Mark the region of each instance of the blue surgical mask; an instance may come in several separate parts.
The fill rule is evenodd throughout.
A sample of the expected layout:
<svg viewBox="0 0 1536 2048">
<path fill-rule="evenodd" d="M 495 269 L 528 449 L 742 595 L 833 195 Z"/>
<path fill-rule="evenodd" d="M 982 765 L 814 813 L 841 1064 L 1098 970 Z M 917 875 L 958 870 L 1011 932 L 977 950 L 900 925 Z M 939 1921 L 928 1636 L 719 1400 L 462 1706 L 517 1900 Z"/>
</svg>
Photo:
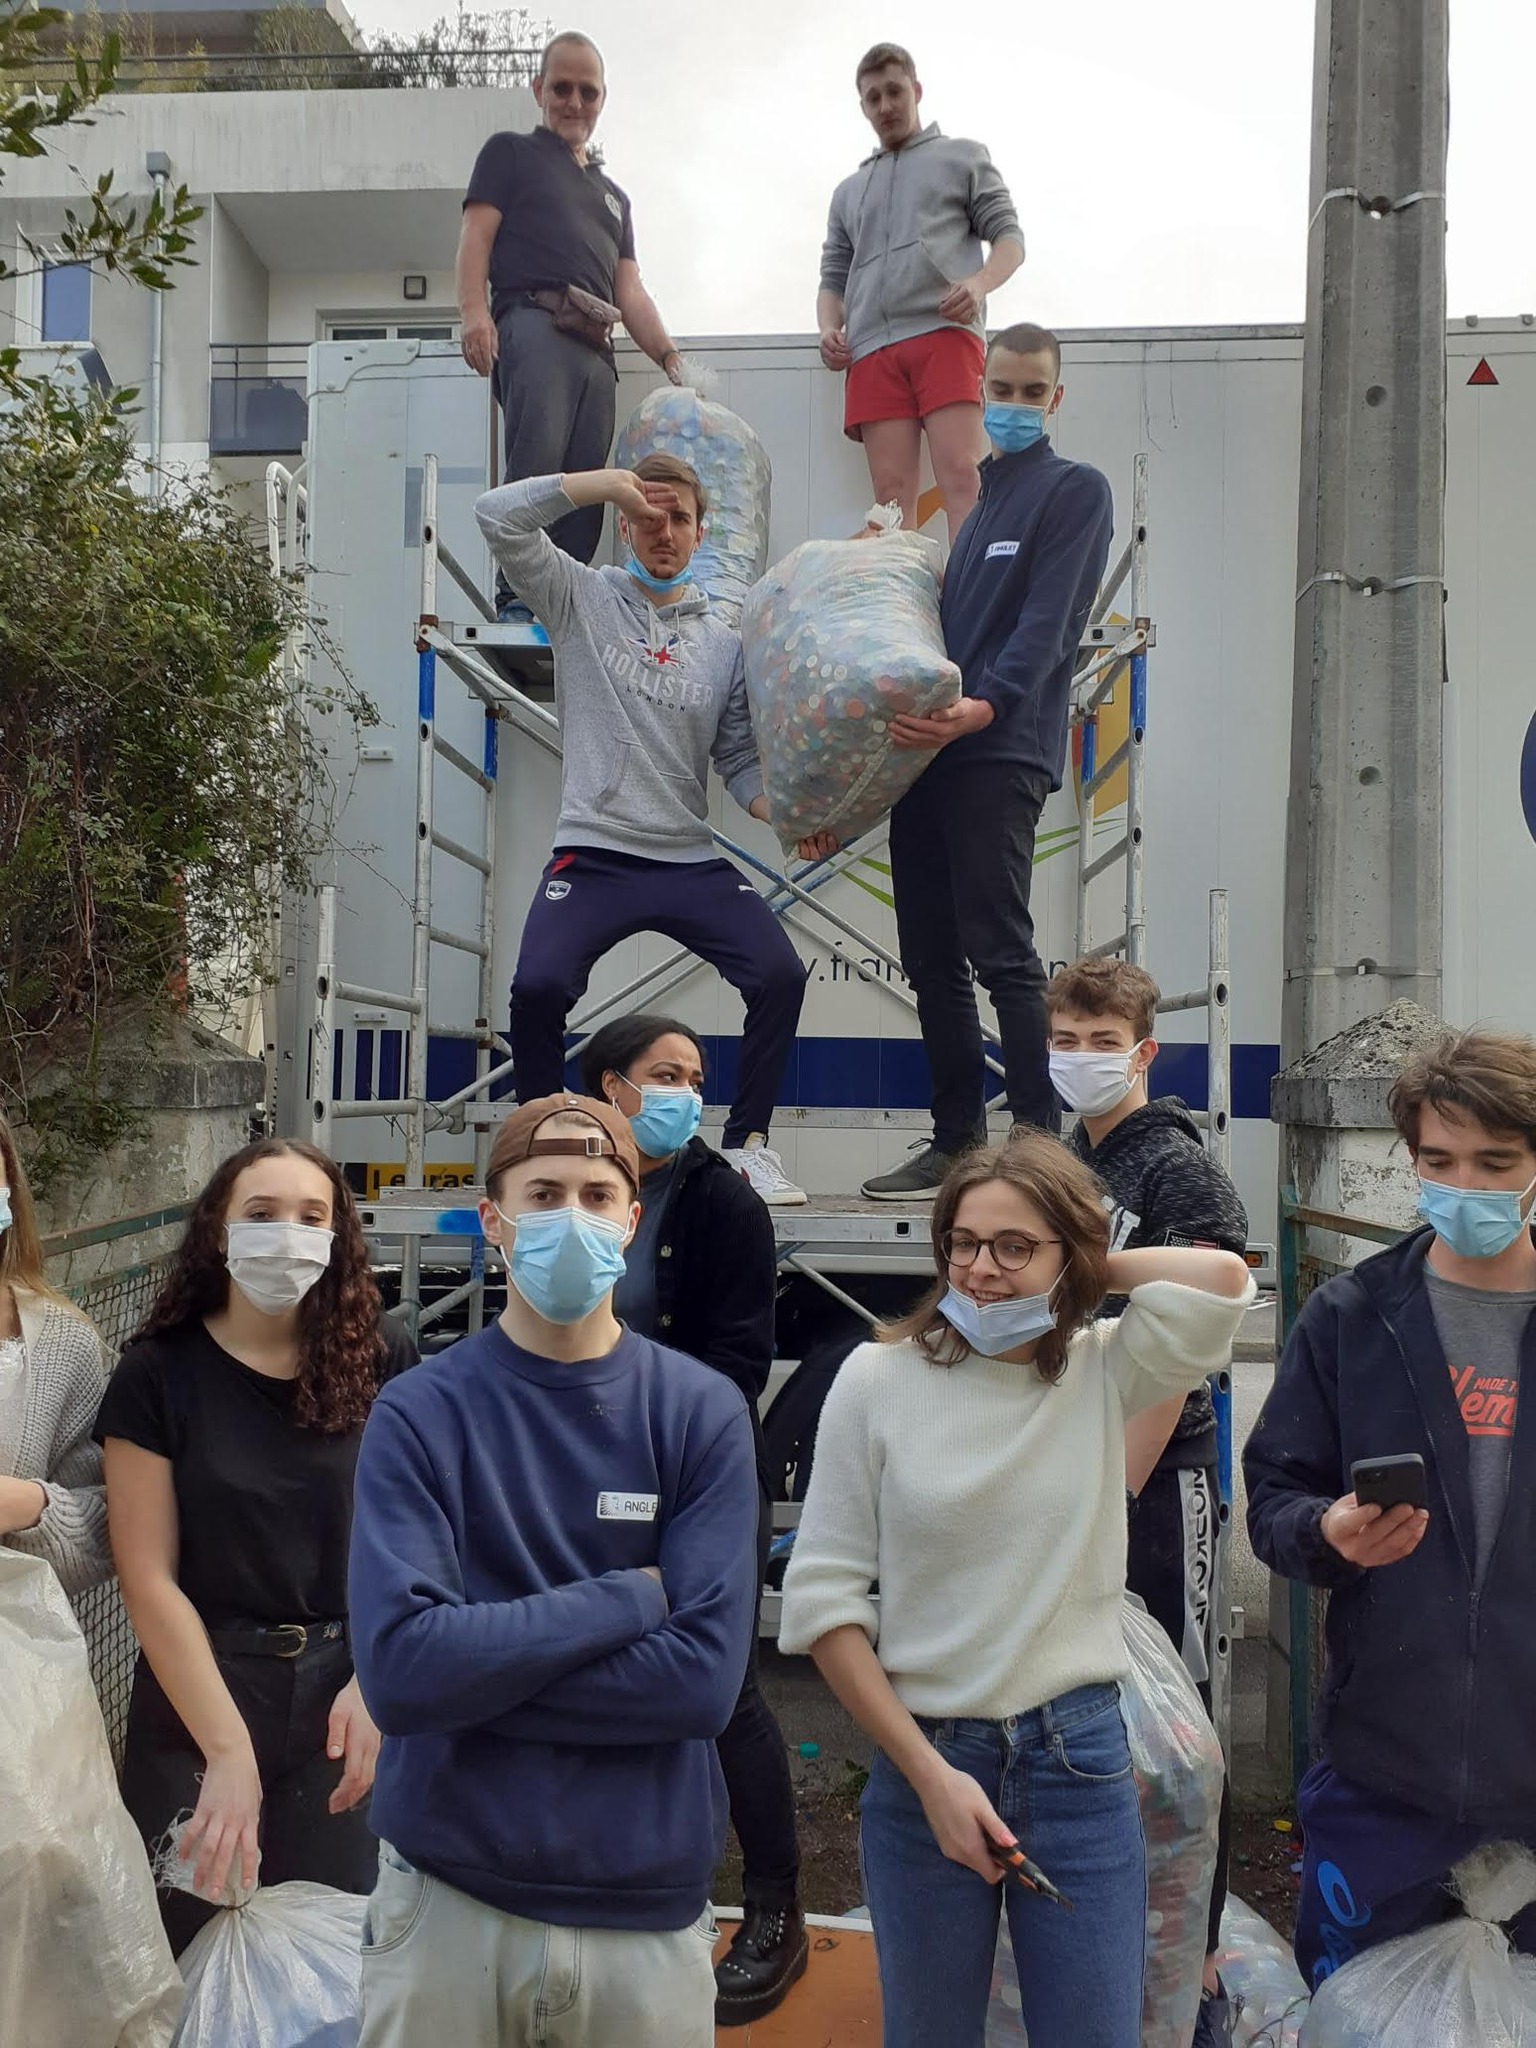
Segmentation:
<svg viewBox="0 0 1536 2048">
<path fill-rule="evenodd" d="M 4 1232 L 10 1228 L 14 1220 L 9 1190 L 0 1190 L 0 1232 Z"/>
<path fill-rule="evenodd" d="M 511 1284 L 534 1311 L 551 1323 L 569 1324 L 581 1321 L 598 1307 L 624 1273 L 625 1226 L 574 1207 L 536 1211 L 509 1217 L 498 1208 L 498 1214 L 514 1233 L 507 1257 Z"/>
<path fill-rule="evenodd" d="M 1051 1304 L 1051 1291 L 1041 1295 L 1019 1297 L 983 1305 L 951 1286 L 939 1303 L 939 1313 L 956 1329 L 973 1351 L 994 1358 L 1041 1337 L 1056 1327 L 1056 1316 Z"/>
<path fill-rule="evenodd" d="M 1418 1210 L 1438 1236 L 1459 1256 L 1472 1259 L 1496 1257 L 1510 1247 L 1531 1223 L 1531 1211 L 1522 1212 L 1522 1205 L 1536 1187 L 1536 1178 L 1520 1191 L 1463 1189 L 1422 1179 Z"/>
<path fill-rule="evenodd" d="M 984 405 L 983 422 L 987 437 L 1000 455 L 1019 454 L 1037 442 L 1044 436 L 1047 411 L 1046 407 L 989 402 Z"/>
<path fill-rule="evenodd" d="M 702 1114 L 701 1098 L 691 1087 L 638 1086 L 621 1076 L 627 1087 L 640 1093 L 640 1108 L 634 1113 L 624 1112 L 642 1152 L 652 1160 L 668 1159 L 687 1145 L 699 1128 Z"/>
<path fill-rule="evenodd" d="M 691 580 L 691 566 L 687 566 L 670 579 L 658 578 L 645 568 L 636 555 L 631 551 L 625 564 L 626 572 L 638 581 L 648 591 L 657 597 L 668 597 L 674 594 Z"/>
</svg>

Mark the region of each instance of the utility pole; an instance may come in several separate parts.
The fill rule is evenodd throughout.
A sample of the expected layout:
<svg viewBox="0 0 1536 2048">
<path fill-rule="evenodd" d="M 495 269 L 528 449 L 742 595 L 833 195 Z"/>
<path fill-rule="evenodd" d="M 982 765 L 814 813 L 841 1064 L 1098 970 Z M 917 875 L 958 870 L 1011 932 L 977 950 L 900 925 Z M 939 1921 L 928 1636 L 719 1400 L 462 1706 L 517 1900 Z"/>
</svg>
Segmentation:
<svg viewBox="0 0 1536 2048">
<path fill-rule="evenodd" d="M 1282 1062 L 1289 1065 L 1335 1034 L 1401 997 L 1441 1014 L 1442 860 L 1443 533 L 1446 303 L 1444 259 L 1449 0 L 1317 0 L 1291 761 L 1285 884 Z"/>
</svg>

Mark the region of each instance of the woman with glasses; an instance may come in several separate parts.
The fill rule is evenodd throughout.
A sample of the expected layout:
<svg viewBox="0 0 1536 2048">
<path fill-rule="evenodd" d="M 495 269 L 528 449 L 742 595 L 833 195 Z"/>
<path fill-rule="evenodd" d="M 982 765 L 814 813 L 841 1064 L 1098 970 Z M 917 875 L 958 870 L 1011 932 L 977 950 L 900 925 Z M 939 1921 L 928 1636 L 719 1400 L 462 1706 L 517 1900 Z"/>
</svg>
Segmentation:
<svg viewBox="0 0 1536 2048">
<path fill-rule="evenodd" d="M 1094 1177 L 1053 1138 L 1032 1132 L 967 1156 L 948 1172 L 931 1214 L 937 1279 L 913 1312 L 849 1356 L 826 1401 L 803 1519 L 785 1582 L 780 1648 L 806 1652 L 878 1749 L 861 1805 L 861 1852 L 882 1980 L 885 2048 L 982 2048 L 1000 1910 L 1006 1909 L 1031 2048 L 1138 2048 L 1146 1906 L 1145 1851 L 1117 1684 L 1127 1669 L 1120 1617 L 1126 1550 L 1124 1434 L 1128 1417 L 1193 1386 L 1224 1363 L 1254 1287 L 1242 1259 L 1220 1250 L 1162 1248 L 1110 1254 L 1106 1215 Z M 1007 1876 L 999 1854 L 1017 1845 L 1071 1903 L 1071 1910 Z M 1093 1320 L 1108 1293 L 1130 1297 L 1117 1323 Z"/>
<path fill-rule="evenodd" d="M 642 1216 L 614 1291 L 614 1311 L 631 1330 L 695 1357 L 734 1381 L 746 1399 L 756 1443 L 759 1487 L 757 1585 L 763 1586 L 772 1531 L 766 1455 L 757 1411 L 774 1356 L 777 1257 L 772 1219 L 762 1199 L 742 1175 L 698 1136 L 704 1078 L 703 1050 L 691 1027 L 666 1016 L 640 1013 L 618 1018 L 597 1031 L 581 1053 L 581 1072 L 586 1094 L 609 1101 L 629 1120 L 640 1151 Z M 759 1687 L 756 1628 L 738 1705 L 716 1744 L 743 1860 L 743 1920 L 731 1948 L 716 1967 L 718 2024 L 744 2026 L 773 2012 L 807 1968 L 808 1942 L 798 1896 L 798 1851 L 793 1793 L 783 1735 Z"/>
</svg>

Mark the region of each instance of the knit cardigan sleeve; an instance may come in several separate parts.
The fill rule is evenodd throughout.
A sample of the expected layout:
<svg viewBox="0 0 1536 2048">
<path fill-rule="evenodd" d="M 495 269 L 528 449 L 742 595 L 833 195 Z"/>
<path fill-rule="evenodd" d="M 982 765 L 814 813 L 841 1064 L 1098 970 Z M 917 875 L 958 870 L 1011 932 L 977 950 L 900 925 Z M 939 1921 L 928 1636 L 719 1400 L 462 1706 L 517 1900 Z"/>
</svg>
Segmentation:
<svg viewBox="0 0 1536 2048">
<path fill-rule="evenodd" d="M 38 1341 L 27 1349 L 34 1422 L 44 1422 L 46 1448 L 40 1468 L 14 1474 L 39 1482 L 46 1501 L 40 1520 L 31 1528 L 10 1533 L 3 1540 L 8 1547 L 50 1562 L 67 1594 L 76 1595 L 112 1576 L 101 1452 L 90 1436 L 108 1376 L 105 1349 L 94 1324 L 50 1302 L 44 1311 Z"/>
<path fill-rule="evenodd" d="M 1093 1333 L 1102 1347 L 1105 1366 L 1120 1393 L 1127 1417 L 1178 1394 L 1188 1394 L 1209 1375 L 1227 1365 L 1245 1312 L 1257 1295 L 1251 1276 L 1241 1297 L 1227 1297 L 1163 1280 L 1144 1283 L 1131 1292 L 1125 1312 L 1115 1321 L 1095 1324 Z"/>
<path fill-rule="evenodd" d="M 879 1609 L 871 1591 L 878 1577 L 878 1505 L 883 1458 L 873 1410 L 875 1390 L 889 1355 L 889 1346 L 872 1343 L 856 1347 L 841 1367 L 827 1395 L 820 1417 L 812 1475 L 784 1583 L 778 1648 L 785 1653 L 804 1653 L 831 1630 L 850 1624 L 860 1626 L 873 1646 L 878 1643 Z"/>
</svg>

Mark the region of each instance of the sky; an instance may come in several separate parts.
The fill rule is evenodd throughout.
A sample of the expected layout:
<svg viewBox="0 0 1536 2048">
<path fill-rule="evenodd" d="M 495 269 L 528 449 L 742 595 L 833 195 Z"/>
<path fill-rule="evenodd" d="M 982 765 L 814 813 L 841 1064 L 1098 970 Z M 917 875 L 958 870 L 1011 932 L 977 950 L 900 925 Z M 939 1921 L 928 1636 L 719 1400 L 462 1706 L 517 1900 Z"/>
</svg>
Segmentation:
<svg viewBox="0 0 1536 2048">
<path fill-rule="evenodd" d="M 876 39 L 911 48 L 925 89 L 924 112 L 947 132 L 984 141 L 1011 187 L 1026 234 L 1026 266 L 989 304 L 993 325 L 1025 317 L 1063 328 L 1299 322 L 1304 312 L 1314 0 L 1087 0 L 1023 10 L 969 0 L 667 0 L 581 0 L 579 12 L 554 12 L 555 25 L 587 31 L 605 52 L 611 95 L 598 132 L 609 172 L 631 195 L 643 274 L 676 333 L 799 333 L 813 328 L 817 261 L 831 188 L 874 146 L 853 91 L 855 60 Z M 1523 188 L 1536 68 L 1536 9 L 1525 0 L 1453 0 L 1447 265 L 1450 314 L 1495 317 L 1536 311 L 1536 240 L 1524 226 Z M 362 28 L 415 31 L 444 11 L 441 0 L 351 0 Z"/>
</svg>

